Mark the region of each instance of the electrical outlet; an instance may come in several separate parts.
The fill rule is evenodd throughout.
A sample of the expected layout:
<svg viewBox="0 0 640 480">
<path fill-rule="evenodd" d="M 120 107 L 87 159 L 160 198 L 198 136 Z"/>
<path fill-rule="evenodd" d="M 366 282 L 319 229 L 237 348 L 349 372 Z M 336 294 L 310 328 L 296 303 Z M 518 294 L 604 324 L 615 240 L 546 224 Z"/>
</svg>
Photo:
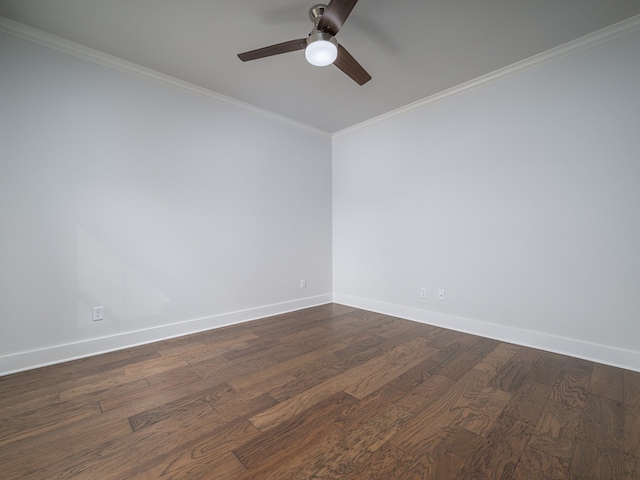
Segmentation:
<svg viewBox="0 0 640 480">
<path fill-rule="evenodd" d="M 92 308 L 92 320 L 95 321 L 99 321 L 104 319 L 104 307 L 102 306 L 96 306 Z"/>
<path fill-rule="evenodd" d="M 439 290 L 438 291 L 438 300 L 443 301 L 445 300 L 445 290 L 441 289 Z"/>
<path fill-rule="evenodd" d="M 300 284 L 300 288 L 304 289 L 307 288 L 307 284 L 306 279 L 301 279 Z"/>
<path fill-rule="evenodd" d="M 421 287 L 420 290 L 420 297 L 422 298 L 426 298 L 427 293 L 427 289 L 425 287 Z"/>
</svg>

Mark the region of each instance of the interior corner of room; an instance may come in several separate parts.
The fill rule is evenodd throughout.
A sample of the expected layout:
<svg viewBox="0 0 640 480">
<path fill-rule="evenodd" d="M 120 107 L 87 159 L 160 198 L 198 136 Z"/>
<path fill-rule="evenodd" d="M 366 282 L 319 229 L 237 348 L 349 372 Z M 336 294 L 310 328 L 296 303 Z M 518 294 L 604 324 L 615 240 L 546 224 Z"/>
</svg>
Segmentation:
<svg viewBox="0 0 640 480">
<path fill-rule="evenodd" d="M 325 132 L 220 99 L 110 66 L 3 28 L 0 35 L 0 375 L 308 307 L 333 302 L 640 371 L 640 187 L 640 20 L 634 28 L 400 111 L 338 132 Z M 101 319 L 94 320 L 94 307 L 103 307 Z"/>
</svg>

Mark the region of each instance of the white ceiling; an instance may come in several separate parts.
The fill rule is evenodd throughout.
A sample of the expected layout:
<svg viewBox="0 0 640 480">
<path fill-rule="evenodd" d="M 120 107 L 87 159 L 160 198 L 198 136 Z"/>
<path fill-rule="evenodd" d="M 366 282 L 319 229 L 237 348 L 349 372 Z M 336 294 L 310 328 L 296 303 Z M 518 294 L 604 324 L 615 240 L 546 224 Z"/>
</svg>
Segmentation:
<svg viewBox="0 0 640 480">
<path fill-rule="evenodd" d="M 306 63 L 303 50 L 245 63 L 236 58 L 237 53 L 306 36 L 312 28 L 307 12 L 315 0 L 19 0 L 0 0 L 0 15 L 216 92 L 271 111 L 328 132 L 335 132 L 388 112 L 639 14 L 640 0 L 360 0 L 336 38 L 374 77 L 369 83 L 359 86 L 335 67 L 314 67 Z"/>
</svg>

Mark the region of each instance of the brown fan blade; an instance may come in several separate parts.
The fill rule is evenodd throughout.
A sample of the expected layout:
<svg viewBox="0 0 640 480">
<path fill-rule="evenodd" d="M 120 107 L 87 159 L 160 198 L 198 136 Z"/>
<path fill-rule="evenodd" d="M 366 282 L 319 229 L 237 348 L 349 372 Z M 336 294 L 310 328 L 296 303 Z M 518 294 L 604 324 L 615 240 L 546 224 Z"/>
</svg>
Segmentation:
<svg viewBox="0 0 640 480">
<path fill-rule="evenodd" d="M 358 0 L 331 0 L 326 9 L 320 18 L 318 25 L 318 29 L 335 36 L 342 26 L 351 12 Z"/>
<path fill-rule="evenodd" d="M 355 59 L 342 45 L 338 45 L 338 54 L 337 58 L 334 62 L 335 67 L 336 66 L 360 85 L 363 85 L 373 78 L 369 74 Z"/>
<path fill-rule="evenodd" d="M 246 52 L 238 54 L 238 57 L 244 62 L 261 58 L 305 49 L 307 45 L 307 41 L 306 38 L 302 38 L 269 46 Z"/>
</svg>

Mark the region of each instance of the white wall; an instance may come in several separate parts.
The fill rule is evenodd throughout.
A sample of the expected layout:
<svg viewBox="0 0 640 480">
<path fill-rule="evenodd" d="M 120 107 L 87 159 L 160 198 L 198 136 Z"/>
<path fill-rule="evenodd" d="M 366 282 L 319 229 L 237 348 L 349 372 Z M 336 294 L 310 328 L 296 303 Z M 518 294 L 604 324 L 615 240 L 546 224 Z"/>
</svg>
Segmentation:
<svg viewBox="0 0 640 480">
<path fill-rule="evenodd" d="M 0 374 L 330 301 L 348 304 L 640 370 L 640 252 L 640 60 L 640 32 L 634 32 L 520 74 L 409 113 L 346 132 L 331 139 L 225 103 L 205 99 L 0 33 Z M 91 305 L 105 305 L 106 319 L 90 322 Z M 438 288 L 446 289 L 446 302 L 435 299 Z M 419 299 L 419 287 L 428 287 L 427 299 Z M 300 278 L 307 278 L 308 289 L 299 289 Z"/>
<path fill-rule="evenodd" d="M 92 63 L 0 32 L 0 374 L 42 364 L 331 301 L 331 137 L 291 127 L 226 103 L 208 100 Z M 106 320 L 91 322 L 92 305 L 104 305 Z M 300 289 L 301 278 L 307 279 L 308 288 Z"/>
<path fill-rule="evenodd" d="M 333 259 L 334 299 L 344 303 L 640 370 L 640 54 L 640 30 L 519 74 L 414 111 L 337 135 L 333 143 Z M 446 301 L 436 299 L 437 289 L 446 289 Z M 419 298 L 419 287 L 428 287 L 426 300 Z"/>
</svg>

